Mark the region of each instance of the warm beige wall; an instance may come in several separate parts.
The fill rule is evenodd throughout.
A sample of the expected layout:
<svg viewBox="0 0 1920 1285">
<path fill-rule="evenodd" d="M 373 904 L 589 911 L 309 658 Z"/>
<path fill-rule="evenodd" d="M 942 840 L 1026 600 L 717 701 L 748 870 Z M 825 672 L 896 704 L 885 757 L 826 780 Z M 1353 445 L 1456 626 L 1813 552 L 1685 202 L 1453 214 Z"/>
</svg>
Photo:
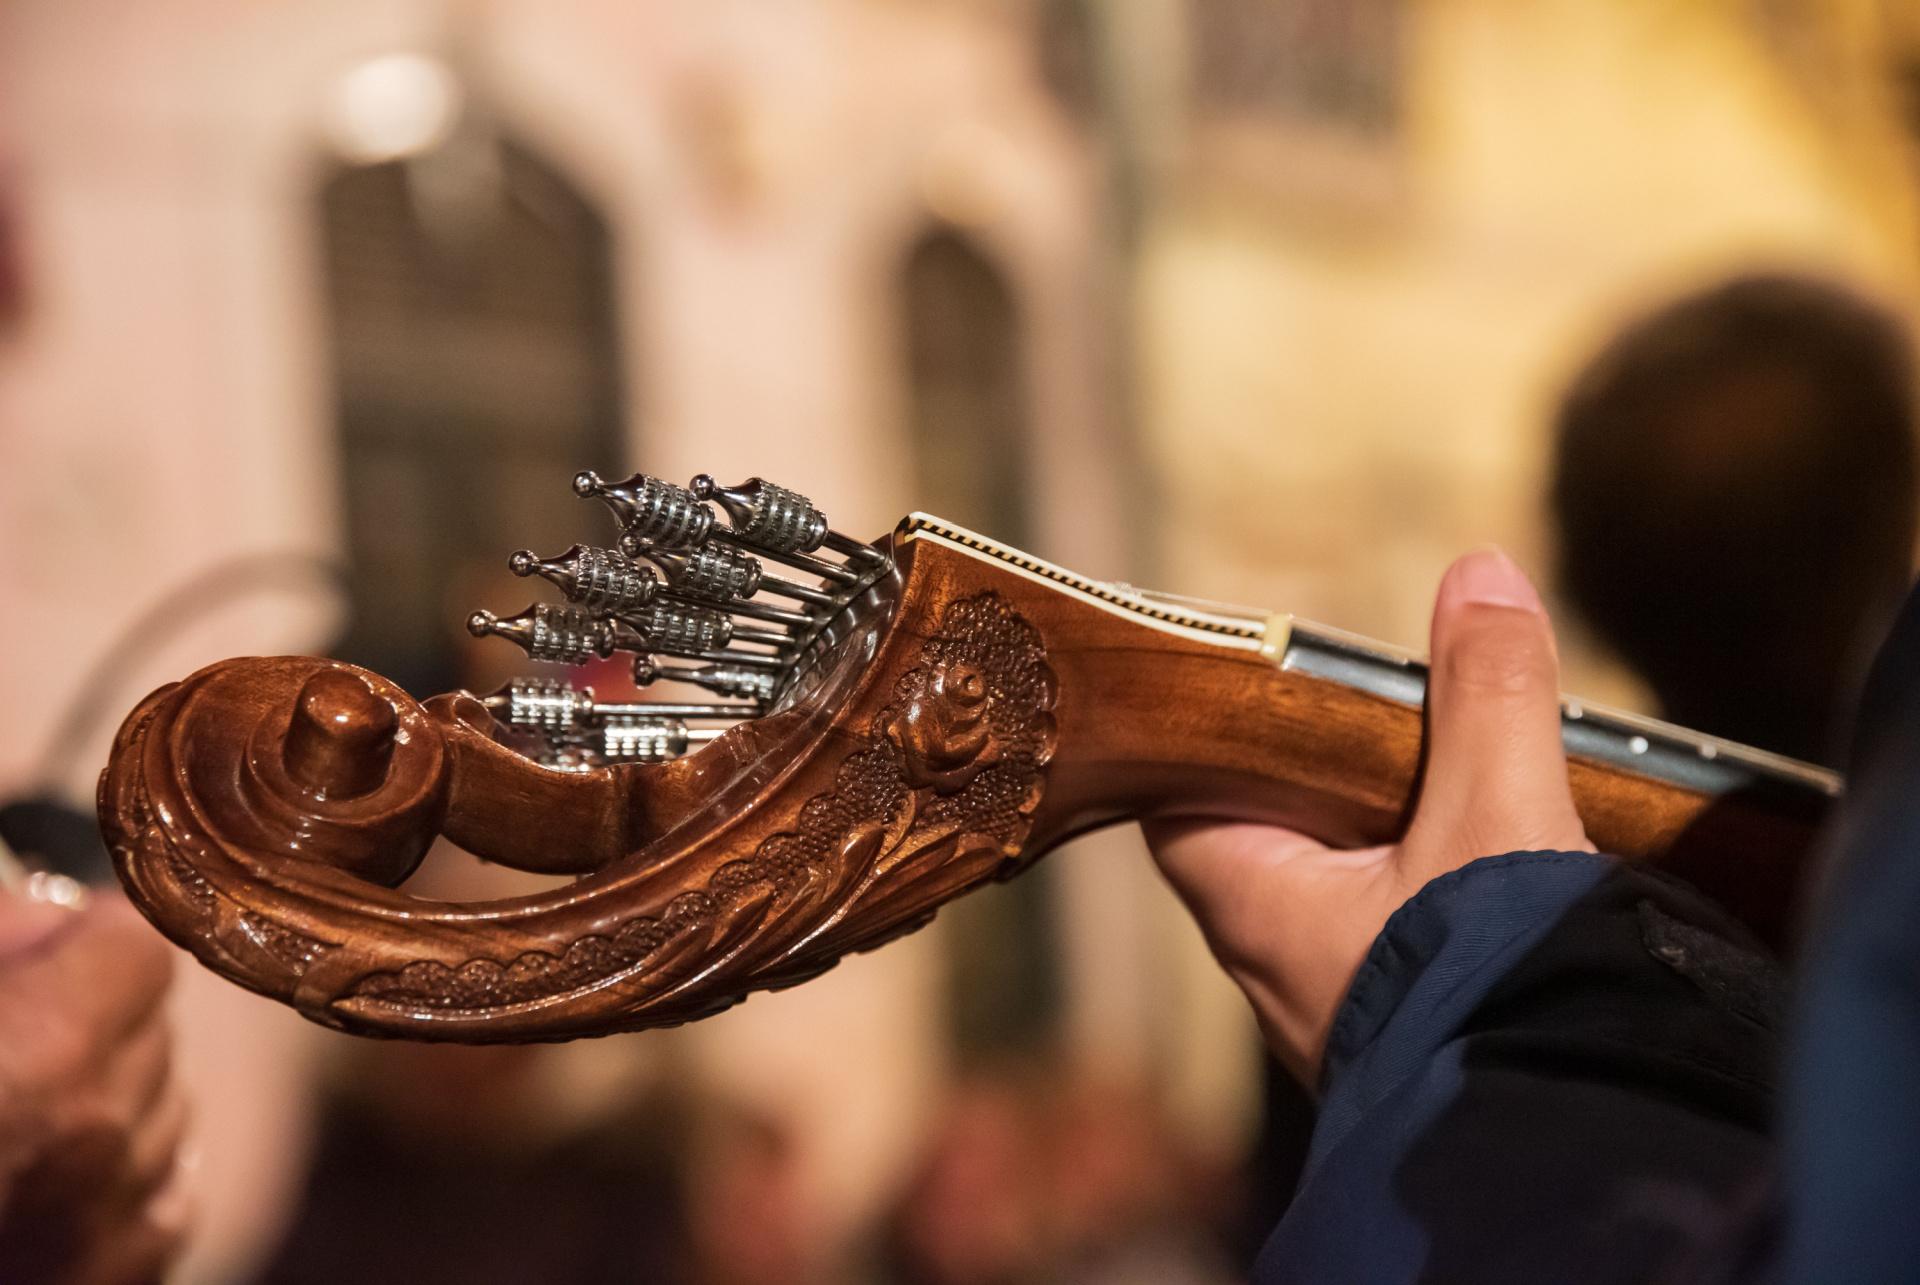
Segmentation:
<svg viewBox="0 0 1920 1285">
<path fill-rule="evenodd" d="M 908 506 L 894 268 L 932 214 L 929 186 L 957 201 L 1028 307 L 1029 376 L 1042 436 L 1043 550 L 1100 575 L 1121 571 L 1100 302 L 1099 183 L 1094 158 L 1038 82 L 1018 14 L 993 5 L 875 3 L 870 0 L 651 0 L 300 0 L 264 7 L 239 0 L 0 1 L 0 125 L 20 215 L 31 301 L 25 328 L 0 340 L 0 714 L 0 793 L 19 789 L 87 667 L 135 614 L 187 576 L 233 554 L 288 548 L 337 556 L 336 467 L 312 193 L 325 164 L 319 118 L 333 80 L 360 59 L 396 50 L 451 59 L 509 128 L 545 151 L 602 208 L 614 230 L 635 462 L 669 476 L 766 474 L 809 493 L 849 532 L 879 533 Z M 842 1241 L 879 1207 L 913 1158 L 945 1069 L 937 930 L 847 963 L 824 979 L 666 1038 L 702 1085 L 769 1110 L 796 1132 L 806 1207 L 824 1242 Z M 187 1275 L 214 1281 L 269 1243 L 301 1163 L 301 1099 L 314 1027 L 189 967 L 184 1060 L 201 1093 L 208 1212 Z M 279 598 L 257 600 L 204 622 L 125 677 L 115 713 L 152 687 L 231 654 L 306 649 L 326 641 L 325 610 Z M 80 799 L 105 753 L 105 727 L 66 789 Z M 1107 975 L 1096 934 L 1081 973 Z M 557 1063 L 597 1053 L 581 1045 L 551 1053 Z"/>
<path fill-rule="evenodd" d="M 1908 161 L 1882 81 L 1871 5 L 1807 6 L 1825 25 L 1784 52 L 1750 24 L 1751 5 L 1621 0 L 1432 0 L 1410 6 L 1407 126 L 1396 158 L 1398 193 L 1343 207 L 1308 175 L 1260 188 L 1192 175 L 1175 184 L 1142 252 L 1137 293 L 1143 420 L 1165 496 L 1165 579 L 1179 590 L 1279 607 L 1404 644 L 1423 646 L 1429 596 L 1445 563 L 1469 545 L 1498 540 L 1538 574 L 1550 564 L 1540 509 L 1549 416 L 1561 387 L 1615 326 L 1641 309 L 1740 269 L 1771 266 L 1835 275 L 1904 307 L 1914 293 L 1916 230 Z M 1602 699 L 1633 694 L 1573 647 L 1568 683 Z"/>
</svg>

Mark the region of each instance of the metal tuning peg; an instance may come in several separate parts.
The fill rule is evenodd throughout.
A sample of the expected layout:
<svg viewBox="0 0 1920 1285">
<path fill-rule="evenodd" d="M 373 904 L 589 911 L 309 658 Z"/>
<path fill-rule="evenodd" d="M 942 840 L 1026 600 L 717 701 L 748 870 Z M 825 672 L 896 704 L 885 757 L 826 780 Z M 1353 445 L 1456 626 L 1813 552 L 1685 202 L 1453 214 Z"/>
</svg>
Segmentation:
<svg viewBox="0 0 1920 1285">
<path fill-rule="evenodd" d="M 746 544 L 774 553 L 807 554 L 826 546 L 846 556 L 876 561 L 883 556 L 874 548 L 830 529 L 828 519 L 808 497 L 758 477 L 733 487 L 719 485 L 711 475 L 701 474 L 692 479 L 690 493 L 699 499 L 715 501 L 726 514 L 733 532 Z"/>
<path fill-rule="evenodd" d="M 467 628 L 476 637 L 501 636 L 521 646 L 532 660 L 579 664 L 591 658 L 609 656 L 616 646 L 616 631 L 612 622 L 596 616 L 583 608 L 539 603 L 503 620 L 486 611 L 477 611 L 468 618 Z"/>
<path fill-rule="evenodd" d="M 682 550 L 704 546 L 716 523 L 713 511 L 689 490 L 644 474 L 637 474 L 618 484 L 607 483 L 590 470 L 576 474 L 573 485 L 577 496 L 600 498 L 611 509 L 626 535 L 663 549 Z"/>
<path fill-rule="evenodd" d="M 650 606 L 662 585 L 652 567 L 641 565 L 617 550 L 576 544 L 559 557 L 541 560 L 528 550 L 519 550 L 509 557 L 509 568 L 517 577 L 539 576 L 558 586 L 574 604 L 597 611 L 625 612 Z"/>
<path fill-rule="evenodd" d="M 735 638 L 735 626 L 730 618 L 716 611 L 697 607 L 658 604 L 643 611 L 621 613 L 617 618 L 634 632 L 636 645 L 629 649 L 695 655 L 723 651 Z M 752 630 L 753 640 L 783 644 L 789 641 L 785 635 Z"/>
<path fill-rule="evenodd" d="M 690 492 L 699 499 L 716 501 L 727 515 L 732 529 L 748 544 L 778 552 L 810 553 L 820 548 L 828 530 L 828 521 L 807 497 L 757 477 L 735 487 L 720 486 L 708 473 L 693 477 Z"/>
<path fill-rule="evenodd" d="M 481 699 L 481 703 L 510 726 L 551 736 L 563 735 L 587 724 L 595 711 L 593 690 L 577 690 L 562 678 L 516 678 L 493 693 Z"/>
<path fill-rule="evenodd" d="M 734 642 L 754 643 L 779 648 L 789 647 L 795 641 L 789 633 L 738 624 L 730 617 L 718 611 L 698 606 L 661 603 L 640 612 L 619 613 L 616 618 L 634 629 L 649 645 L 649 649 L 673 651 L 681 647 L 699 652 L 722 650 Z"/>
<path fill-rule="evenodd" d="M 759 560 L 734 547 L 716 542 L 695 550 L 681 551 L 662 550 L 630 536 L 622 538 L 623 548 L 636 558 L 645 558 L 660 570 L 673 594 L 731 608 L 758 592 L 763 586 L 776 593 L 806 601 L 829 600 L 826 595 L 805 586 L 791 586 L 776 577 L 767 576 Z M 803 591 L 799 594 L 788 594 L 789 587 Z"/>
<path fill-rule="evenodd" d="M 675 718 L 626 717 L 606 720 L 593 747 L 603 763 L 628 762 L 649 763 L 666 761 L 685 755 L 691 739 L 685 721 Z"/>
<path fill-rule="evenodd" d="M 647 559 L 660 569 L 675 593 L 730 607 L 762 590 L 812 605 L 835 606 L 832 594 L 766 574 L 758 559 L 725 544 L 711 543 L 699 549 L 683 552 L 665 551 L 627 536 L 622 545 L 635 556 Z"/>
<path fill-rule="evenodd" d="M 637 686 L 644 688 L 658 681 L 674 681 L 692 684 L 729 698 L 753 701 L 759 706 L 771 701 L 778 683 L 778 674 L 733 664 L 712 664 L 694 668 L 661 666 L 654 657 L 642 654 L 633 661 L 633 677 Z"/>
<path fill-rule="evenodd" d="M 816 618 L 800 612 L 778 608 L 763 602 L 752 602 L 736 599 L 725 604 L 722 609 L 730 613 L 776 624 L 790 630 L 804 630 L 812 627 L 817 623 Z M 665 596 L 672 598 L 680 598 L 669 589 Z M 744 638 L 748 636 L 744 633 L 738 636 Z"/>
</svg>

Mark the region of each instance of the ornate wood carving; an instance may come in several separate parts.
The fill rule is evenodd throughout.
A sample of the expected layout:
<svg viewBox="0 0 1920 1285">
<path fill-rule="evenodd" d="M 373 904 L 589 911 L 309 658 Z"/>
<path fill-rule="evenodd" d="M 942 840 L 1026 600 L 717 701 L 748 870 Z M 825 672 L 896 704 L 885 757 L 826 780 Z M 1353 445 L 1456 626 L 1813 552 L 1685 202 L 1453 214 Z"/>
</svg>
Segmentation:
<svg viewBox="0 0 1920 1285">
<path fill-rule="evenodd" d="M 940 905 L 990 879 L 1009 877 L 1068 836 L 1122 818 L 1204 811 L 1281 821 L 1335 842 L 1378 842 L 1402 826 L 1420 763 L 1419 708 L 1277 664 L 1258 627 L 1145 601 L 926 522 L 907 522 L 893 538 L 895 569 L 833 622 L 795 700 L 676 761 L 560 772 L 516 754 L 486 708 L 463 693 L 417 703 L 377 676 L 326 659 L 254 658 L 223 662 L 150 695 L 124 723 L 99 790 L 102 820 L 130 895 L 165 932 L 223 974 L 327 1024 L 366 1033 L 473 1042 L 549 1040 L 693 1020 L 755 991 L 792 985 L 925 923 Z M 1622 855 L 1680 861 L 1706 821 L 1706 882 L 1747 895 L 1755 923 L 1779 922 L 1810 828 L 1792 807 L 1754 806 L 1596 761 L 1574 761 L 1574 793 L 1597 843 Z M 480 904 L 429 903 L 397 888 L 441 833 L 489 861 L 581 877 L 553 893 Z"/>
<path fill-rule="evenodd" d="M 721 865 L 703 885 L 677 894 L 662 914 L 637 916 L 574 940 L 560 956 L 532 951 L 505 963 L 479 957 L 452 967 L 427 958 L 357 980 L 346 995 L 400 1019 L 434 1012 L 479 1017 L 588 990 L 652 964 L 690 942 L 727 941 L 724 974 L 738 989 L 718 997 L 723 1007 L 751 989 L 789 985 L 815 975 L 849 951 L 868 950 L 927 922 L 940 904 L 1005 870 L 1019 857 L 1053 750 L 1053 680 L 1036 633 L 991 592 L 951 606 L 941 630 L 899 682 L 893 701 L 872 719 L 863 744 L 840 761 L 833 791 L 805 801 L 792 828 L 769 837 L 750 856 Z"/>
<path fill-rule="evenodd" d="M 594 1029 L 665 1024 L 720 1010 L 752 990 L 788 986 L 824 971 L 848 951 L 867 950 L 926 923 L 945 900 L 1018 869 L 1055 746 L 1056 682 L 1038 632 L 990 589 L 946 604 L 936 631 L 920 643 L 886 700 L 832 762 L 831 788 L 788 806 L 783 823 L 744 855 L 715 863 L 687 853 L 675 865 L 687 876 L 585 931 L 553 930 L 540 947 L 503 955 L 490 934 L 459 960 L 442 949 L 383 950 L 355 933 L 314 928 L 315 910 L 344 888 L 336 869 L 398 881 L 431 839 L 447 782 L 433 770 L 453 757 L 433 744 L 459 717 L 421 708 L 374 677 L 333 662 L 283 659 L 229 661 L 154 694 L 125 725 L 100 802 L 128 885 L 147 912 L 212 966 L 323 1021 L 353 1029 L 472 1039 L 523 1038 L 558 1009 L 606 1010 L 596 997 L 618 990 L 619 1016 Z M 326 807 L 325 790 L 307 785 L 295 765 L 331 762 L 310 710 L 346 710 L 335 738 L 350 743 L 335 776 L 359 775 L 349 801 L 379 796 L 382 824 L 411 826 L 391 847 L 337 854 L 320 828 L 317 852 L 251 850 L 235 841 L 259 815 L 210 817 L 192 792 L 170 789 L 206 762 L 201 736 L 230 729 L 223 703 L 209 726 L 202 708 L 273 683 L 284 690 L 299 683 L 289 712 L 260 722 L 285 743 L 285 765 L 257 806 L 264 812 L 296 790 L 314 808 Z M 408 738 L 367 748 L 379 707 Z M 365 760 L 379 754 L 400 768 L 368 786 Z M 489 921 L 524 928 L 511 913 Z M 250 753 L 241 770 L 262 772 Z"/>
</svg>

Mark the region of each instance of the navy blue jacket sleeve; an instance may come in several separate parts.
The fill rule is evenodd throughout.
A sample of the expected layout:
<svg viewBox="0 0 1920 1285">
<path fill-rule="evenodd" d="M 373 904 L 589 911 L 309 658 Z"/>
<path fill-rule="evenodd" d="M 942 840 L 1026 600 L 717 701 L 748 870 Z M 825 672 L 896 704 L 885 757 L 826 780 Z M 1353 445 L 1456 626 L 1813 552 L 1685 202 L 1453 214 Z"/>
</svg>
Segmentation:
<svg viewBox="0 0 1920 1285">
<path fill-rule="evenodd" d="M 1255 1285 L 1429 1282 L 1640 1282 L 1656 1278 L 1748 1189 L 1764 1183 L 1782 983 L 1766 952 L 1724 912 L 1683 885 L 1588 853 L 1528 852 L 1483 859 L 1431 882 L 1392 918 L 1371 949 L 1335 1021 L 1325 1062 L 1320 1113 L 1298 1194 L 1257 1261 Z"/>
<path fill-rule="evenodd" d="M 1832 864 L 1802 966 L 1786 1103 L 1784 1182 L 1788 1222 L 1780 1281 L 1793 1285 L 1920 1280 L 1920 1018 L 1920 587 L 1915 588 L 1877 658 L 1862 699 L 1847 775 L 1848 787 L 1829 845 Z"/>
</svg>

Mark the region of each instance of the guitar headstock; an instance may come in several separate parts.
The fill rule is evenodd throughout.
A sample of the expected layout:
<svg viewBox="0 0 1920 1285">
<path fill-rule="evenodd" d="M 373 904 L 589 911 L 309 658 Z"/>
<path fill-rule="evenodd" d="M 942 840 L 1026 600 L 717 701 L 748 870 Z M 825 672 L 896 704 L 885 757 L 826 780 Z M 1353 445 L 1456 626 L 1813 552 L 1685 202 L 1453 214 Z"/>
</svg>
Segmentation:
<svg viewBox="0 0 1920 1285">
<path fill-rule="evenodd" d="M 759 990 L 789 986 L 925 923 L 943 902 L 1021 866 L 1055 748 L 1057 686 L 1039 629 L 1019 614 L 1017 597 L 1045 611 L 1054 591 L 907 522 L 872 547 L 835 532 L 807 498 L 760 480 L 725 488 L 702 477 L 686 488 L 641 475 L 613 485 L 582 473 L 576 492 L 604 501 L 618 523 L 613 542 L 546 558 L 516 553 L 510 569 L 554 584 L 560 597 L 504 620 L 476 612 L 471 630 L 516 641 L 535 661 L 573 663 L 628 652 L 640 685 L 689 685 L 706 700 L 608 703 L 561 675 L 517 679 L 487 698 L 455 691 L 420 702 L 377 674 L 322 657 L 233 657 L 153 692 L 124 722 L 100 785 L 101 821 L 128 894 L 160 929 L 219 973 L 329 1025 L 374 1034 L 482 1043 L 561 1039 L 688 1021 Z M 435 902 L 408 890 L 410 876 L 440 840 L 489 862 L 573 881 L 524 896 L 474 903 Z M 1052 823 L 1048 843 L 1072 828 L 1070 816 Z"/>
</svg>

